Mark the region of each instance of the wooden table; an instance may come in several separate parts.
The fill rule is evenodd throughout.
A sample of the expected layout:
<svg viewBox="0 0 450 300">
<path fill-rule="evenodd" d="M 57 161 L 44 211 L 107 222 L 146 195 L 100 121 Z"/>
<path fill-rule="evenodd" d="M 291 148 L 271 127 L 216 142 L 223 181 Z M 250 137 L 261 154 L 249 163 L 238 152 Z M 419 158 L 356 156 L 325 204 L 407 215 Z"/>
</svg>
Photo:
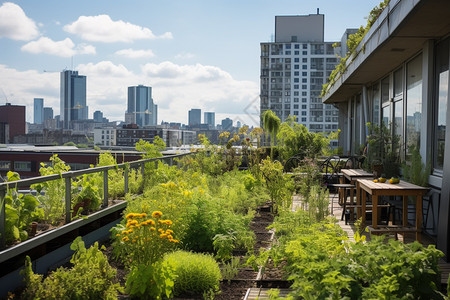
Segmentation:
<svg viewBox="0 0 450 300">
<path fill-rule="evenodd" d="M 373 174 L 366 171 L 362 169 L 342 169 L 341 171 L 343 175 L 341 183 L 343 183 L 346 178 L 347 180 L 350 184 L 356 185 L 356 181 L 357 179 L 368 178 L 373 178 Z M 351 190 L 350 194 L 351 198 L 351 202 L 353 205 L 354 194 L 353 190 Z M 358 200 L 358 190 L 356 192 L 357 194 L 356 196 Z M 357 214 L 359 215 L 362 213 L 360 212 Z M 359 209 L 357 209 L 357 213 Z"/>
<path fill-rule="evenodd" d="M 422 214 L 422 197 L 429 189 L 403 181 L 398 184 L 380 183 L 376 183 L 369 179 L 359 179 L 356 181 L 357 191 L 357 203 L 361 204 L 362 218 L 362 224 L 365 224 L 366 206 L 367 193 L 372 195 L 372 226 L 368 226 L 370 232 L 377 234 L 390 233 L 397 233 L 416 232 L 416 240 L 420 242 L 421 238 Z M 380 196 L 401 196 L 403 201 L 403 205 L 402 226 L 386 225 L 382 226 L 378 224 L 378 209 L 379 205 L 378 201 Z M 408 203 L 408 196 L 413 196 L 416 200 L 416 223 L 414 227 L 408 226 L 408 213 L 407 209 Z"/>
</svg>

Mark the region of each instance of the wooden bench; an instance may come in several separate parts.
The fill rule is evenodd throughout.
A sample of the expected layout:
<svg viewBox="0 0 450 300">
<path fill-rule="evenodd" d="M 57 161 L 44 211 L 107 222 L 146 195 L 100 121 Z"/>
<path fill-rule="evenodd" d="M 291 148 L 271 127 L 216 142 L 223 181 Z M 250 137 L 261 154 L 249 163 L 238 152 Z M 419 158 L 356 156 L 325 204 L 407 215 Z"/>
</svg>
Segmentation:
<svg viewBox="0 0 450 300">
<path fill-rule="evenodd" d="M 373 226 L 367 226 L 369 233 L 372 234 L 380 235 L 385 234 L 393 234 L 395 235 L 395 239 L 399 239 L 398 238 L 397 234 L 416 233 L 421 230 L 417 230 L 415 227 L 411 226 L 393 225 L 378 225 L 377 229 L 372 227 Z"/>
</svg>

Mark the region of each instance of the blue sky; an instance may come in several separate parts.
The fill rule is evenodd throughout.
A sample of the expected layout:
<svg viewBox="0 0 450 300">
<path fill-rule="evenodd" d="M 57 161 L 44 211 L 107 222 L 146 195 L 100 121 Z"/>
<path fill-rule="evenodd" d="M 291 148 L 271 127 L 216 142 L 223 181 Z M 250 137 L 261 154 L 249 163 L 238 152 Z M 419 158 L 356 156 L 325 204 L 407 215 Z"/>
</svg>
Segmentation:
<svg viewBox="0 0 450 300">
<path fill-rule="evenodd" d="M 33 122 L 33 98 L 44 98 L 44 105 L 53 107 L 55 115 L 59 113 L 59 72 L 65 68 L 78 70 L 80 74 L 87 76 L 87 102 L 90 119 L 94 111 L 101 110 L 109 120 L 124 120 L 127 86 L 142 84 L 152 86 L 154 102 L 159 106 L 158 122 L 165 121 L 187 123 L 188 110 L 194 108 L 216 112 L 216 123 L 227 117 L 251 125 L 257 125 L 259 102 L 260 42 L 270 41 L 274 31 L 274 20 L 276 15 L 300 15 L 315 14 L 318 7 L 325 16 L 325 41 L 339 41 L 346 28 L 356 28 L 365 24 L 370 10 L 378 4 L 380 0 L 249 0 L 195 1 L 179 0 L 151 1 L 97 0 L 91 1 L 24 0 L 20 1 L 0 1 L 0 104 L 4 104 L 7 98 L 9 103 L 27 106 L 27 121 Z"/>
</svg>

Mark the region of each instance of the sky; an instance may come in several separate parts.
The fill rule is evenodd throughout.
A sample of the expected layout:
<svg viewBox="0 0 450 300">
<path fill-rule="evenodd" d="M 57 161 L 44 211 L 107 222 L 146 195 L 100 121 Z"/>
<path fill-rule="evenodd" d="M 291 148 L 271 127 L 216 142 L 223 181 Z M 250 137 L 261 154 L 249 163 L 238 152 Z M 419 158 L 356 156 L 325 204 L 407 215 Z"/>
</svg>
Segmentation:
<svg viewBox="0 0 450 300">
<path fill-rule="evenodd" d="M 152 87 L 153 99 L 158 106 L 158 121 L 188 123 L 188 110 L 199 107 L 203 112 L 211 111 L 216 113 L 216 123 L 227 117 L 251 126 L 259 126 L 259 114 L 260 42 L 270 42 L 273 37 L 275 16 L 316 14 L 318 9 L 325 17 L 325 41 L 340 41 L 346 28 L 357 28 L 366 24 L 369 13 L 382 0 L 167 0 L 163 1 L 147 0 L 80 0 L 76 1 L 34 0 L 0 1 L 0 104 L 26 105 L 26 121 L 33 123 L 33 98 L 44 98 L 44 107 L 53 107 L 54 115 L 59 115 L 60 73 L 63 69 L 76 70 L 87 77 L 87 104 L 89 108 L 89 119 L 98 109 L 111 121 L 123 121 L 127 105 L 127 87 L 141 84 Z"/>
</svg>

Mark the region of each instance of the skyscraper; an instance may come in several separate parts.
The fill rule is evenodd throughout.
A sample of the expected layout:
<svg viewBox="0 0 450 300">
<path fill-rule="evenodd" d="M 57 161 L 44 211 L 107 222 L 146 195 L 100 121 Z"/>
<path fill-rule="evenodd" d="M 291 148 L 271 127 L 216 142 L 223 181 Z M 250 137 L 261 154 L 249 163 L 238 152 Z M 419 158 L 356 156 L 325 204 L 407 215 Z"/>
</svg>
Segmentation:
<svg viewBox="0 0 450 300">
<path fill-rule="evenodd" d="M 191 109 L 188 114 L 188 125 L 191 126 L 199 126 L 201 123 L 201 109 Z"/>
<path fill-rule="evenodd" d="M 297 117 L 297 122 L 304 125 L 312 132 L 328 132 L 337 130 L 338 122 L 338 110 L 331 105 L 322 103 L 320 96 L 323 85 L 339 60 L 334 53 L 341 53 L 331 45 L 335 42 L 324 42 L 324 15 L 318 13 L 313 15 L 299 16 L 275 16 L 275 42 L 261 42 L 260 110 L 261 114 L 265 111 L 271 109 L 283 122 L 289 115 Z"/>
<path fill-rule="evenodd" d="M 53 108 L 51 107 L 44 107 L 44 123 L 46 120 L 53 119 Z"/>
<path fill-rule="evenodd" d="M 204 112 L 204 123 L 208 124 L 210 128 L 215 128 L 215 113 L 213 112 Z"/>
<path fill-rule="evenodd" d="M 88 119 L 88 108 L 86 104 L 86 76 L 78 75 L 78 71 L 65 70 L 61 72 L 60 91 L 60 111 L 61 121 L 63 121 L 63 128 L 68 129 L 70 128 L 70 121 L 75 120 L 84 120 Z"/>
<path fill-rule="evenodd" d="M 42 98 L 34 98 L 34 109 L 33 114 L 34 112 L 34 124 L 43 124 L 44 118 L 44 99 Z"/>
<path fill-rule="evenodd" d="M 225 118 L 227 119 L 223 119 L 221 123 L 222 127 L 222 130 L 231 130 L 233 126 L 233 120 L 229 118 Z"/>
<path fill-rule="evenodd" d="M 95 122 L 102 123 L 103 121 L 103 113 L 100 111 L 95 111 L 93 115 L 93 118 Z"/>
<path fill-rule="evenodd" d="M 128 108 L 125 117 L 127 123 L 133 123 L 139 125 L 140 127 L 153 125 L 157 125 L 157 105 L 153 103 L 152 93 L 152 89 L 153 88 L 141 85 L 128 87 Z"/>
</svg>

